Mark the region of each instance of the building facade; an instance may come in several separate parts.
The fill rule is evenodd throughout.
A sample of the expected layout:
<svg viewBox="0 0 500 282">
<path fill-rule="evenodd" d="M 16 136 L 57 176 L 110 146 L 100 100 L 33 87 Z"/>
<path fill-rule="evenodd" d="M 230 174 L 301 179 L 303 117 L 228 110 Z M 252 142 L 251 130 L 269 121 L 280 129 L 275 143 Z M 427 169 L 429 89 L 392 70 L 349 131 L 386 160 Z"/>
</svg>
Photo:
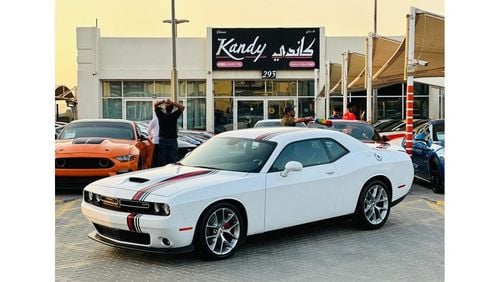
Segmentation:
<svg viewBox="0 0 500 282">
<path fill-rule="evenodd" d="M 280 118 L 286 105 L 295 104 L 297 116 L 326 117 L 336 105 L 342 105 L 342 97 L 324 95 L 328 81 L 327 68 L 331 62 L 340 62 L 340 53 L 346 49 L 364 53 L 364 37 L 325 37 L 325 28 L 247 28 L 237 29 L 207 28 L 207 38 L 177 38 L 178 100 L 187 107 L 178 123 L 184 128 L 216 132 L 251 127 L 260 119 Z M 79 118 L 120 118 L 138 121 L 151 119 L 153 113 L 152 104 L 155 99 L 171 98 L 171 78 L 172 59 L 171 38 L 121 38 L 101 37 L 99 28 L 94 27 L 77 28 Z M 404 84 L 399 84 L 375 90 L 372 102 L 376 119 L 389 118 L 404 118 Z M 444 87 L 427 84 L 416 84 L 415 99 L 415 117 L 439 118 L 444 114 L 444 107 L 438 103 L 444 103 Z M 366 91 L 349 93 L 349 100 L 357 103 L 361 109 L 367 105 Z M 330 99 L 330 109 L 326 109 L 326 99 Z"/>
</svg>

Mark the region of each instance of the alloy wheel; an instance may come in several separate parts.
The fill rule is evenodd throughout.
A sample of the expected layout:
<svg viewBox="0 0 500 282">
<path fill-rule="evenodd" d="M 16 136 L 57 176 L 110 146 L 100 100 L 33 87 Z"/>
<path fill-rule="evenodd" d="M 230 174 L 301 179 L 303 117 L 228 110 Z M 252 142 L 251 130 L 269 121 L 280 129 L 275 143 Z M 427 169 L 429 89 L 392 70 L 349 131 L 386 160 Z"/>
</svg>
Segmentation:
<svg viewBox="0 0 500 282">
<path fill-rule="evenodd" d="M 237 244 L 240 236 L 240 221 L 236 213 L 232 210 L 228 208 L 219 208 L 212 213 L 209 218 L 205 227 L 205 240 L 210 251 L 217 255 L 225 255 L 231 252 Z"/>
<path fill-rule="evenodd" d="M 380 223 L 384 220 L 387 215 L 389 204 L 388 196 L 386 190 L 382 186 L 378 185 L 373 185 L 375 186 L 370 187 L 365 196 L 364 203 L 364 213 L 366 218 L 371 224 L 376 225 Z"/>
</svg>

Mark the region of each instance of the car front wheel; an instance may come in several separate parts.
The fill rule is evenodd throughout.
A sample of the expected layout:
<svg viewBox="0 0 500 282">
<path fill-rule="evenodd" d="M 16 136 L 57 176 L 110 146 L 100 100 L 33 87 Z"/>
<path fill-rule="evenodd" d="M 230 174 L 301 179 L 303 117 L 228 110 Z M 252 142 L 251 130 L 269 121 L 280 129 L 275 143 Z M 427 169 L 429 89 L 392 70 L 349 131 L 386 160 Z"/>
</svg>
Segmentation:
<svg viewBox="0 0 500 282">
<path fill-rule="evenodd" d="M 360 194 L 354 216 L 354 220 L 357 225 L 363 229 L 368 230 L 377 229 L 384 225 L 388 218 L 390 213 L 390 206 L 389 191 L 387 185 L 383 182 L 378 180 L 374 180 L 365 185 Z"/>
<path fill-rule="evenodd" d="M 444 182 L 442 177 L 439 172 L 437 161 L 437 160 L 434 159 L 431 164 L 430 181 L 430 185 L 433 192 L 436 193 L 443 194 L 444 192 Z"/>
<path fill-rule="evenodd" d="M 199 253 L 204 257 L 210 259 L 221 259 L 226 258 L 232 255 L 244 240 L 246 235 L 246 230 L 244 221 L 239 210 L 233 205 L 229 203 L 218 203 L 207 209 L 202 215 L 197 227 L 196 236 L 196 247 Z"/>
</svg>

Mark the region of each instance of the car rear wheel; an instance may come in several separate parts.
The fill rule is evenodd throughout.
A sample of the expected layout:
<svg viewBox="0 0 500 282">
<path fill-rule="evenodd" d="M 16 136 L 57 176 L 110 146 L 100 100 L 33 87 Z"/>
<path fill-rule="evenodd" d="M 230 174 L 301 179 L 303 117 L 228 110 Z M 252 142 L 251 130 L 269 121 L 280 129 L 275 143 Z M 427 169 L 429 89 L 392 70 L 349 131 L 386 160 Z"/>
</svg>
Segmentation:
<svg viewBox="0 0 500 282">
<path fill-rule="evenodd" d="M 202 215 L 197 227 L 196 234 L 196 246 L 197 250 L 204 258 L 211 259 L 221 259 L 226 258 L 232 255 L 244 240 L 246 235 L 246 226 L 239 210 L 233 205 L 229 203 L 222 202 L 214 205 L 206 210 Z"/>
<path fill-rule="evenodd" d="M 433 192 L 436 193 L 443 194 L 444 192 L 444 182 L 441 175 L 440 175 L 438 167 L 437 160 L 433 159 L 430 166 L 431 169 L 430 174 L 430 185 Z"/>
<path fill-rule="evenodd" d="M 384 225 L 388 218 L 390 213 L 390 206 L 389 191 L 387 186 L 384 182 L 377 180 L 373 180 L 365 185 L 360 194 L 354 216 L 354 222 L 363 229 L 368 230 L 377 229 Z"/>
</svg>

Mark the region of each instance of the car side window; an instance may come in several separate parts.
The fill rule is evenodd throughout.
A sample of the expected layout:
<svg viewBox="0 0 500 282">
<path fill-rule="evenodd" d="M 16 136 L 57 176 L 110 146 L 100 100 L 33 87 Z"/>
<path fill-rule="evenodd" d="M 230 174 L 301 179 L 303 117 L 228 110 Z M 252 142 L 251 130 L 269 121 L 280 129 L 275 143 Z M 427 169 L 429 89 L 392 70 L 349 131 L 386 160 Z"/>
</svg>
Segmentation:
<svg viewBox="0 0 500 282">
<path fill-rule="evenodd" d="M 344 147 L 334 140 L 330 139 L 323 139 L 323 141 L 326 147 L 330 157 L 330 161 L 333 162 L 337 160 L 348 153 L 349 151 Z"/>
<path fill-rule="evenodd" d="M 292 143 L 287 145 L 282 151 L 272 166 L 270 172 L 280 171 L 284 170 L 286 164 L 290 161 L 296 161 L 302 163 L 303 167 L 307 167 L 329 163 L 330 160 L 321 142 L 321 140 L 317 139 L 310 140 L 306 140 Z"/>
</svg>

